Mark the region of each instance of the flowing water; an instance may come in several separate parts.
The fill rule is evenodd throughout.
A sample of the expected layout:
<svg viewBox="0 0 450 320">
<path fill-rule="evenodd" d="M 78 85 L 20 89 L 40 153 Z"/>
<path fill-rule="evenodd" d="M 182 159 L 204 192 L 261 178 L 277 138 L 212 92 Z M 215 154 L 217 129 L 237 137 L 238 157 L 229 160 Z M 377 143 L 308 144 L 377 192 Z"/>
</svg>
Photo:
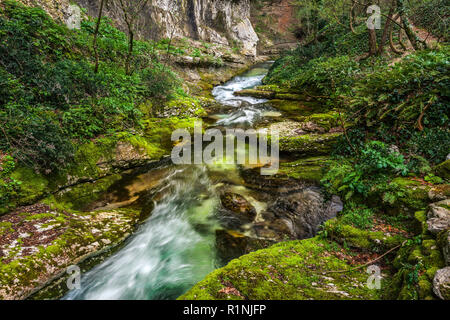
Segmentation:
<svg viewBox="0 0 450 320">
<path fill-rule="evenodd" d="M 257 121 L 261 119 L 270 112 L 274 110 L 267 104 L 268 100 L 264 99 L 234 95 L 235 92 L 245 89 L 250 89 L 262 84 L 262 80 L 266 74 L 272 62 L 266 62 L 264 63 L 260 63 L 241 75 L 235 77 L 223 85 L 217 86 L 213 89 L 212 93 L 216 100 L 222 104 L 228 106 L 233 107 L 231 114 L 217 115 L 221 119 L 217 121 L 217 125 L 229 126 L 241 124 L 251 128 Z"/>
<path fill-rule="evenodd" d="M 175 299 L 212 271 L 222 265 L 216 254 L 215 230 L 219 227 L 217 219 L 217 210 L 220 200 L 215 189 L 221 185 L 214 177 L 223 176 L 238 183 L 239 177 L 235 166 L 217 164 L 213 168 L 201 165 L 181 166 L 170 166 L 157 173 L 152 172 L 136 177 L 133 183 L 125 187 L 130 195 L 133 188 L 138 189 L 140 194 L 147 188 L 147 192 L 158 195 L 150 200 L 153 207 L 152 214 L 125 243 L 122 249 L 88 272 L 82 275 L 80 288 L 69 291 L 63 299 Z M 266 100 L 247 97 L 234 97 L 234 92 L 259 85 L 266 73 L 270 64 L 266 63 L 256 66 L 245 74 L 236 77 L 225 84 L 214 89 L 213 94 L 220 103 L 233 107 L 233 112 L 227 115 L 223 115 L 217 124 L 226 126 L 242 123 L 252 124 L 270 110 L 265 104 Z"/>
</svg>

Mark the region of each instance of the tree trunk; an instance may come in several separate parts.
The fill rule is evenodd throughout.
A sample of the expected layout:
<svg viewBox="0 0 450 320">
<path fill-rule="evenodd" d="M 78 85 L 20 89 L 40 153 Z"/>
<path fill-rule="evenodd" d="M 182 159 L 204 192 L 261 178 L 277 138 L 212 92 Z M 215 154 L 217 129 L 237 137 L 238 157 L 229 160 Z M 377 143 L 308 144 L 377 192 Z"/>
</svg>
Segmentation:
<svg viewBox="0 0 450 320">
<path fill-rule="evenodd" d="M 408 19 L 404 5 L 403 0 L 397 0 L 397 5 L 399 12 L 399 14 L 403 28 L 414 50 L 418 50 L 419 48 L 420 39 L 417 36 L 412 29 Z"/>
<path fill-rule="evenodd" d="M 355 15 L 355 11 L 354 9 L 356 4 L 354 0 L 352 0 L 352 5 L 350 9 L 349 16 L 349 21 L 350 29 L 353 34 L 356 34 L 353 24 Z"/>
<path fill-rule="evenodd" d="M 99 60 L 97 44 L 97 39 L 101 22 L 102 15 L 104 6 L 107 0 L 101 0 L 99 10 L 98 18 L 96 23 L 96 27 L 94 32 L 93 47 L 95 58 L 95 63 L 94 72 L 97 73 L 98 73 L 99 64 Z"/>
<path fill-rule="evenodd" d="M 403 52 L 397 49 L 394 44 L 393 39 L 393 25 L 390 26 L 389 35 L 389 44 L 392 51 L 396 54 L 402 54 Z M 401 28 L 400 31 L 401 33 Z"/>
<path fill-rule="evenodd" d="M 378 48 L 378 54 L 381 55 L 383 54 L 384 45 L 385 45 L 388 35 L 391 34 L 392 30 L 391 24 L 392 26 L 392 20 L 395 8 L 395 6 L 394 1 L 391 5 L 386 22 L 384 27 L 383 32 L 381 39 L 381 41 Z"/>
<path fill-rule="evenodd" d="M 130 27 L 129 28 L 129 36 L 128 51 L 125 66 L 126 75 L 130 75 L 131 74 L 130 69 L 131 60 L 133 51 L 134 39 L 134 34 L 132 26 Z"/>
<path fill-rule="evenodd" d="M 376 30 L 374 29 L 369 29 L 369 56 L 372 56 L 377 54 L 377 41 Z"/>
</svg>

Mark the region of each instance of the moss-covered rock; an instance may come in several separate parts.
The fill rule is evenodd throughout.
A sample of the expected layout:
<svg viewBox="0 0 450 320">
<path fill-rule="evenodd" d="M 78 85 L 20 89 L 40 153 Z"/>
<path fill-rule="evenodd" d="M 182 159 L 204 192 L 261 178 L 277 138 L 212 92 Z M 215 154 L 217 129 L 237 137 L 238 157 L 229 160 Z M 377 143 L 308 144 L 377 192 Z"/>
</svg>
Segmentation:
<svg viewBox="0 0 450 320">
<path fill-rule="evenodd" d="M 342 218 L 336 218 L 325 222 L 324 229 L 328 237 L 340 243 L 345 244 L 351 247 L 369 250 L 380 251 L 389 249 L 402 244 L 405 240 L 405 235 L 400 233 L 386 233 L 382 231 L 364 230 L 345 223 Z"/>
<path fill-rule="evenodd" d="M 297 154 L 306 154 L 310 156 L 321 155 L 326 155 L 331 153 L 333 146 L 341 135 L 341 133 L 326 133 L 324 134 L 308 134 L 296 136 L 280 136 L 279 143 L 279 147 L 281 152 L 287 152 Z"/>
<path fill-rule="evenodd" d="M 307 116 L 312 114 L 321 108 L 316 104 L 318 103 L 290 100 L 274 99 L 270 100 L 270 104 L 275 108 L 283 112 L 288 116 L 292 118 L 296 119 L 296 117 Z"/>
<path fill-rule="evenodd" d="M 43 175 L 36 173 L 33 169 L 25 167 L 19 167 L 13 172 L 11 176 L 15 179 L 21 182 L 19 194 L 16 200 L 15 206 L 21 205 L 30 204 L 36 201 L 42 197 L 46 192 L 49 182 Z"/>
<path fill-rule="evenodd" d="M 369 289 L 366 285 L 368 276 L 364 269 L 350 270 L 339 274 L 333 271 L 347 270 L 352 267 L 345 259 L 339 258 L 333 254 L 335 248 L 326 241 L 316 237 L 307 240 L 283 242 L 262 250 L 256 251 L 232 261 L 226 266 L 213 272 L 178 299 L 194 299 L 198 300 L 221 299 L 237 300 L 296 299 L 300 300 L 313 299 L 379 299 L 381 290 Z"/>
<path fill-rule="evenodd" d="M 241 90 L 234 93 L 237 96 L 249 96 L 257 98 L 267 99 L 271 99 L 275 98 L 276 93 L 271 91 L 254 89 L 243 89 L 245 90 Z"/>
<path fill-rule="evenodd" d="M 441 232 L 440 232 L 437 237 L 437 242 L 443 254 L 444 260 L 446 265 L 450 267 L 450 230 L 445 230 Z"/>
<path fill-rule="evenodd" d="M 437 296 L 441 299 L 446 300 L 450 300 L 450 267 L 446 267 L 437 271 L 435 276 L 433 280 L 433 290 L 436 295 Z"/>
<path fill-rule="evenodd" d="M 34 205 L 0 217 L 0 223 L 14 222 L 2 230 L 5 241 L 1 243 L 0 248 L 2 255 L 0 259 L 0 299 L 24 299 L 64 274 L 68 266 L 78 264 L 92 256 L 109 249 L 124 241 L 132 232 L 139 219 L 139 212 L 127 209 L 83 213 L 74 211 L 64 211 L 52 208 L 46 205 Z"/>
<path fill-rule="evenodd" d="M 310 181 L 318 184 L 323 177 L 325 169 L 331 159 L 327 157 L 313 157 L 311 158 L 301 159 L 293 162 L 285 163 L 281 163 L 278 171 L 280 175 L 285 175 L 291 178 L 306 181 Z"/>
<path fill-rule="evenodd" d="M 416 211 L 425 210 L 430 202 L 429 192 L 434 188 L 428 184 L 424 184 L 419 181 L 410 178 L 402 177 L 398 177 L 393 179 L 389 185 L 390 189 L 395 190 L 396 196 L 394 200 L 386 206 L 386 211 L 392 215 L 408 215 L 412 217 Z"/>
<path fill-rule="evenodd" d="M 434 170 L 435 174 L 442 178 L 446 180 L 450 180 L 450 160 L 447 160 L 443 162 L 435 167 Z"/>
</svg>

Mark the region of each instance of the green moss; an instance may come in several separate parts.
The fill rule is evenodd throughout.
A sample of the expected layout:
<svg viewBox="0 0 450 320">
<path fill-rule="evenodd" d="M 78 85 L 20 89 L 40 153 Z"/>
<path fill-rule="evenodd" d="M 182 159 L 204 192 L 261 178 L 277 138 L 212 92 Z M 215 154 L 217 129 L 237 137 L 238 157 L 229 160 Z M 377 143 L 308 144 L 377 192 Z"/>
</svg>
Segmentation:
<svg viewBox="0 0 450 320">
<path fill-rule="evenodd" d="M 49 183 L 47 179 L 42 175 L 35 173 L 33 169 L 25 167 L 20 167 L 12 173 L 11 177 L 21 182 L 19 194 L 16 201 L 16 205 L 32 204 L 32 203 L 41 197 L 47 192 L 48 192 L 47 188 Z"/>
<path fill-rule="evenodd" d="M 251 300 L 284 299 L 378 299 L 381 291 L 368 289 L 366 285 L 367 275 L 364 269 L 351 271 L 344 273 L 325 273 L 323 272 L 350 269 L 349 265 L 344 261 L 331 254 L 335 248 L 327 242 L 316 237 L 308 240 L 283 242 L 265 249 L 254 252 L 232 261 L 226 266 L 213 272 L 202 281 L 197 284 L 187 293 L 178 299 L 247 299 Z M 235 289 L 235 294 L 223 292 L 226 287 Z"/>
<path fill-rule="evenodd" d="M 284 100 L 301 101 L 305 101 L 305 96 L 303 95 L 292 93 L 277 93 L 275 96 L 276 99 Z"/>
<path fill-rule="evenodd" d="M 428 194 L 431 189 L 431 187 L 427 185 L 423 185 L 418 181 L 407 178 L 402 177 L 394 178 L 390 184 L 392 188 L 396 190 L 397 194 L 400 194 L 391 205 L 389 211 L 393 214 L 397 215 L 401 213 L 413 215 L 414 212 L 426 209 L 430 201 L 428 195 Z"/>
<path fill-rule="evenodd" d="M 324 228 L 330 238 L 340 243 L 346 243 L 348 246 L 357 248 L 373 250 L 379 251 L 381 249 L 385 250 L 386 249 L 392 248 L 402 243 L 406 239 L 400 235 L 388 235 L 381 231 L 377 231 L 363 230 L 344 223 L 342 222 L 342 218 L 336 218 L 326 222 Z"/>
<path fill-rule="evenodd" d="M 434 170 L 435 174 L 440 177 L 446 180 L 450 180 L 450 160 L 447 160 L 443 162 L 435 167 Z"/>
<path fill-rule="evenodd" d="M 293 117 L 302 116 L 306 116 L 311 114 L 315 111 L 317 104 L 314 103 L 297 101 L 287 100 L 273 99 L 275 100 L 270 100 L 270 104 L 275 108 L 285 113 L 289 116 L 295 116 Z"/>
<path fill-rule="evenodd" d="M 418 283 L 418 289 L 419 297 L 420 299 L 424 299 L 432 296 L 432 286 L 431 282 L 426 279 L 420 279 Z"/>
<path fill-rule="evenodd" d="M 177 129 L 185 129 L 193 133 L 194 122 L 200 120 L 197 118 L 185 118 L 171 117 L 169 118 L 156 118 L 148 119 L 144 121 L 145 128 L 145 132 L 144 136 L 148 142 L 153 144 L 159 148 L 163 154 L 169 154 L 172 149 L 173 145 L 171 138 L 172 132 Z"/>
<path fill-rule="evenodd" d="M 77 185 L 66 189 L 43 201 L 51 205 L 52 204 L 57 203 L 65 208 L 76 210 L 83 210 L 88 205 L 99 199 L 108 189 L 115 182 L 122 178 L 120 174 L 113 174 L 100 179 L 93 182 L 88 182 Z"/>
<path fill-rule="evenodd" d="M 263 90 L 253 89 L 245 89 L 234 93 L 237 96 L 249 96 L 257 98 L 270 99 L 276 98 L 275 97 L 275 92 Z"/>
<path fill-rule="evenodd" d="M 6 233 L 10 232 L 14 232 L 13 226 L 11 222 L 3 221 L 5 222 L 0 222 L 0 235 L 6 234 Z"/>
<path fill-rule="evenodd" d="M 304 180 L 319 183 L 322 178 L 324 174 L 324 170 L 328 163 L 329 163 L 330 159 L 326 157 L 311 157 L 313 158 L 301 159 L 293 162 L 285 163 L 280 164 L 279 174 L 288 176 L 289 177 L 300 180 Z"/>
<path fill-rule="evenodd" d="M 56 189 L 62 186 L 73 183 L 79 180 L 91 180 L 102 176 L 105 174 L 98 165 L 101 162 L 107 162 L 112 160 L 114 156 L 114 151 L 118 141 L 117 137 L 109 137 L 101 138 L 91 142 L 79 146 L 75 154 L 73 164 L 66 170 L 59 173 L 59 175 L 54 178 L 51 184 L 52 188 Z"/>
<path fill-rule="evenodd" d="M 302 154 L 307 154 L 311 156 L 318 155 L 324 155 L 329 154 L 332 150 L 333 146 L 341 135 L 340 133 L 328 133 L 324 134 L 311 134 L 289 137 L 280 137 L 279 143 L 280 151 L 284 152 L 288 152 Z"/>
<path fill-rule="evenodd" d="M 203 108 L 199 100 L 195 97 L 187 95 L 176 95 L 176 97 L 168 102 L 165 108 L 165 110 L 170 112 L 174 114 L 179 117 L 187 116 L 188 117 L 196 117 L 205 116 L 206 112 Z"/>
</svg>

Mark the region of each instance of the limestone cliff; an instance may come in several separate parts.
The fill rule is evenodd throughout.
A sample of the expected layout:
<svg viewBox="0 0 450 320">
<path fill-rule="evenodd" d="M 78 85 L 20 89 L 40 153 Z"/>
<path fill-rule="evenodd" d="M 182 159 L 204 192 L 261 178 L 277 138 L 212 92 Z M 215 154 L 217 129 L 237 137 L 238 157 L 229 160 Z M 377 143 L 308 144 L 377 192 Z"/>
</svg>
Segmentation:
<svg viewBox="0 0 450 320">
<path fill-rule="evenodd" d="M 137 36 L 143 38 L 159 39 L 167 37 L 187 37 L 192 39 L 221 44 L 233 47 L 240 47 L 242 55 L 256 56 L 256 50 L 259 39 L 250 21 L 250 0 L 151 0 L 143 10 L 139 18 L 137 30 Z M 28 5 L 35 4 L 42 6 L 50 15 L 66 22 L 70 15 L 69 0 L 58 0 L 54 1 L 44 0 L 21 0 Z M 114 20 L 119 28 L 125 29 L 125 27 L 120 10 L 115 1 L 111 0 L 107 4 L 105 14 Z M 88 15 L 94 16 L 98 14 L 99 0 L 75 0 L 80 7 L 86 8 Z"/>
</svg>

